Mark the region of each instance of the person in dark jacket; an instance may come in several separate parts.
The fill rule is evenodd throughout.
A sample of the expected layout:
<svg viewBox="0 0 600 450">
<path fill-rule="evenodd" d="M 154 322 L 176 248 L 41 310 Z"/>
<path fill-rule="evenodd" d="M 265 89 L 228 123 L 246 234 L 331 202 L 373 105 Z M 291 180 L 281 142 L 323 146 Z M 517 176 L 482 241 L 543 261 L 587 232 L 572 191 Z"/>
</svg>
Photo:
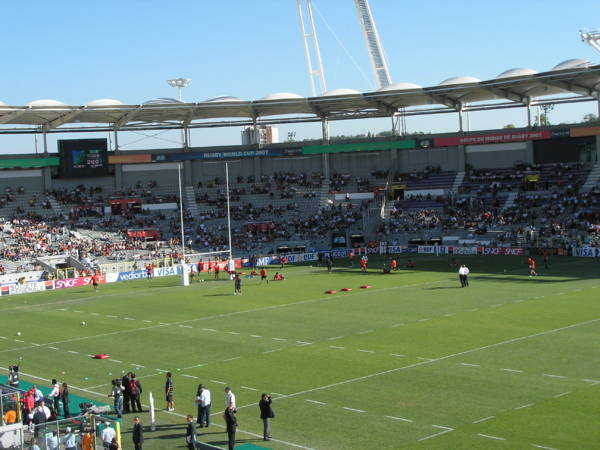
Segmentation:
<svg viewBox="0 0 600 450">
<path fill-rule="evenodd" d="M 131 400 L 130 384 L 131 378 L 130 380 L 131 371 L 123 376 L 121 380 L 121 384 L 124 388 L 123 399 L 123 413 L 127 413 L 131 412 L 131 406 L 130 408 Z"/>
<path fill-rule="evenodd" d="M 60 393 L 60 399 L 63 405 L 64 418 L 69 418 L 70 416 L 69 403 L 69 391 L 67 383 L 62 382 L 62 387 Z"/>
<path fill-rule="evenodd" d="M 225 409 L 224 416 L 225 419 L 228 437 L 228 449 L 233 450 L 235 445 L 235 437 L 237 424 L 237 420 L 235 415 L 236 409 L 232 406 L 230 406 Z"/>
<path fill-rule="evenodd" d="M 187 446 L 189 450 L 195 450 L 197 440 L 196 431 L 196 426 L 193 419 L 193 415 L 187 415 L 187 419 L 186 440 Z"/>
<path fill-rule="evenodd" d="M 272 402 L 271 396 L 267 393 L 263 393 L 259 402 L 260 416 L 263 422 L 263 440 L 267 441 L 271 439 L 270 419 L 275 417 L 274 411 L 271 406 Z"/>
<path fill-rule="evenodd" d="M 142 446 L 144 439 L 143 434 L 143 430 L 142 425 L 141 425 L 139 416 L 134 417 L 134 425 L 132 433 L 132 436 L 135 450 L 142 450 Z"/>
</svg>

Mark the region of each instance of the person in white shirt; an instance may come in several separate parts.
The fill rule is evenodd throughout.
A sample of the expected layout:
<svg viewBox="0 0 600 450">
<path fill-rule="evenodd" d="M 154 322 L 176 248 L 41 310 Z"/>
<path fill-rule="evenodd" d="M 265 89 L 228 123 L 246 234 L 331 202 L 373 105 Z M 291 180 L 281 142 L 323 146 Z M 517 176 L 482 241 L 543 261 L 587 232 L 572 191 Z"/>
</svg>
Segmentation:
<svg viewBox="0 0 600 450">
<path fill-rule="evenodd" d="M 56 379 L 52 379 L 52 390 L 49 395 L 50 399 L 51 397 L 53 401 L 53 406 L 56 416 L 60 415 L 59 406 L 60 390 L 60 386 L 57 381 Z"/>
<path fill-rule="evenodd" d="M 77 440 L 75 434 L 73 434 L 71 429 L 72 428 L 68 427 L 66 429 L 66 433 L 63 437 L 62 439 L 65 450 L 76 450 L 77 446 Z"/>
<path fill-rule="evenodd" d="M 111 426 L 109 422 L 105 422 L 105 427 L 102 431 L 101 436 L 103 443 L 105 449 L 109 449 L 109 447 L 114 437 L 116 437 L 116 432 Z"/>
<path fill-rule="evenodd" d="M 197 404 L 198 408 L 197 423 L 201 429 L 203 427 L 208 427 L 210 424 L 211 395 L 210 391 L 201 383 L 198 388 L 197 397 Z"/>
<path fill-rule="evenodd" d="M 459 277 L 461 285 L 461 288 L 468 287 L 469 287 L 468 277 L 469 271 L 468 267 L 466 267 L 463 263 L 459 269 Z"/>
<path fill-rule="evenodd" d="M 226 387 L 225 389 L 226 399 L 226 408 L 231 408 L 235 410 L 236 408 L 236 403 L 235 394 L 232 392 L 230 387 Z"/>
<path fill-rule="evenodd" d="M 42 400 L 44 399 L 43 394 L 36 384 L 33 386 L 34 390 L 34 399 L 35 403 L 37 403 Z"/>
<path fill-rule="evenodd" d="M 51 435 L 46 438 L 46 449 L 49 450 L 59 450 L 59 441 L 56 430 L 55 432 L 54 430 Z"/>
<path fill-rule="evenodd" d="M 228 267 L 229 279 L 232 280 L 234 279 L 235 271 L 235 262 L 234 260 L 230 258 L 227 263 L 228 265 Z"/>
</svg>

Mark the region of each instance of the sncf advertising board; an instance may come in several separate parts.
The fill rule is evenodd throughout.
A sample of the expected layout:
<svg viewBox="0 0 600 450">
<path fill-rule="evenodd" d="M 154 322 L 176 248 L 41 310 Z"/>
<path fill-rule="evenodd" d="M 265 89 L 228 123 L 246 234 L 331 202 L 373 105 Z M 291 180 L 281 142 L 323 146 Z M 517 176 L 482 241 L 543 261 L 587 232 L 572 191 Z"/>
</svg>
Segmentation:
<svg viewBox="0 0 600 450">
<path fill-rule="evenodd" d="M 92 276 L 87 276 L 85 277 L 70 278 L 68 279 L 54 280 L 54 288 L 57 289 L 76 287 L 86 286 L 92 284 Z M 106 283 L 106 275 L 101 275 L 97 278 L 99 278 L 99 283 L 102 284 Z"/>
</svg>

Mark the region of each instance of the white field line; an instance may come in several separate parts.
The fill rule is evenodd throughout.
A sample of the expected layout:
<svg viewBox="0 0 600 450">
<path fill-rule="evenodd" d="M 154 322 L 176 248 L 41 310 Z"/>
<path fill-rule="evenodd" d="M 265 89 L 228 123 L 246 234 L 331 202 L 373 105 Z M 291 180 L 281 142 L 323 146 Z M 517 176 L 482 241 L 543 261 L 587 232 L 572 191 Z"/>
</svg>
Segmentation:
<svg viewBox="0 0 600 450">
<path fill-rule="evenodd" d="M 367 353 L 375 353 L 375 351 L 363 349 L 359 349 L 356 351 L 360 352 Z"/>
<path fill-rule="evenodd" d="M 490 439 L 497 440 L 503 440 L 501 441 L 507 440 L 504 438 L 495 436 L 484 434 L 479 433 L 478 436 L 479 436 Z"/>
<path fill-rule="evenodd" d="M 152 323 L 152 321 L 150 320 L 142 320 L 142 322 L 148 323 Z"/>
<path fill-rule="evenodd" d="M 339 339 L 346 337 L 344 336 L 338 336 L 330 338 L 326 339 L 329 341 L 331 341 Z"/>
<path fill-rule="evenodd" d="M 554 378 L 559 378 L 563 379 L 568 377 L 565 376 L 558 375 L 552 374 L 545 374 L 544 372 L 543 376 Z"/>
<path fill-rule="evenodd" d="M 391 356 L 400 357 L 404 357 L 407 355 L 392 353 L 390 353 Z"/>
<path fill-rule="evenodd" d="M 111 315 L 106 315 L 107 318 L 116 318 L 119 316 Z"/>
<path fill-rule="evenodd" d="M 271 353 L 279 351 L 283 350 L 281 349 L 283 348 L 278 348 L 276 349 L 268 350 L 261 353 L 266 354 Z"/>
<path fill-rule="evenodd" d="M 145 366 L 138 364 L 134 363 L 130 363 L 130 365 L 137 367 L 145 368 Z"/>
<path fill-rule="evenodd" d="M 240 388 L 253 391 L 257 391 L 257 389 L 250 387 L 244 386 L 240 386 Z"/>
<path fill-rule="evenodd" d="M 571 329 L 599 322 L 600 318 L 597 318 L 561 327 L 527 335 L 509 339 L 491 344 L 474 348 L 440 357 L 432 360 L 419 362 L 408 365 L 369 374 L 344 380 L 337 382 L 311 388 L 282 396 L 278 400 L 295 397 L 309 393 L 328 389 L 343 385 L 357 382 L 414 368 L 477 352 L 522 341 L 552 334 L 562 331 Z M 255 403 L 250 404 L 238 407 L 238 409 L 249 407 L 256 407 Z M 588 381 L 596 381 L 594 380 L 585 380 Z"/>
<path fill-rule="evenodd" d="M 329 346 L 329 348 L 338 349 L 345 349 L 345 347 L 335 346 Z"/>
<path fill-rule="evenodd" d="M 266 307 L 254 308 L 240 311 L 236 311 L 180 321 L 171 323 L 166 323 L 160 322 L 156 325 L 127 329 L 87 336 L 83 336 L 42 344 L 44 346 L 98 338 L 147 330 L 168 326 L 197 322 L 242 315 L 296 306 L 304 304 L 316 303 L 326 301 L 333 301 L 355 295 L 367 295 L 370 293 L 380 293 L 384 291 L 410 288 L 447 282 L 447 279 L 437 280 L 438 281 L 418 283 L 410 285 L 397 286 L 386 288 L 350 293 L 342 297 L 333 298 L 329 297 L 321 297 L 283 304 L 271 305 Z M 28 347 L 18 347 L 10 349 L 0 350 L 1 353 L 24 350 Z M 598 321 L 600 318 L 589 321 L 572 325 L 577 326 Z M 84 299 L 99 298 L 91 296 Z M 171 285 L 168 289 L 174 289 Z M 74 312 L 83 312 L 79 311 L 74 310 Z M 211 330 L 202 328 L 204 330 Z"/>
<path fill-rule="evenodd" d="M 237 357 L 234 357 L 223 360 L 224 362 L 236 360 L 242 358 L 239 356 L 235 356 Z"/>
<path fill-rule="evenodd" d="M 456 313 L 448 313 L 443 315 L 445 316 L 443 317 L 450 317 L 456 315 Z"/>
<path fill-rule="evenodd" d="M 220 384 L 224 385 L 228 383 L 226 383 L 221 381 L 215 380 L 211 380 L 213 379 L 209 380 L 214 383 Z"/>
<path fill-rule="evenodd" d="M 525 373 L 523 372 L 525 371 L 521 370 L 506 368 L 500 368 L 499 370 L 508 372 L 517 373 Z"/>
<path fill-rule="evenodd" d="M 217 330 L 216 329 L 208 328 L 202 328 L 203 331 L 217 332 Z"/>
<path fill-rule="evenodd" d="M 600 381 L 599 380 L 589 379 L 583 379 L 583 381 L 589 382 L 595 385 L 596 384 L 600 383 Z"/>
<path fill-rule="evenodd" d="M 358 409 L 347 407 L 343 407 L 343 409 L 350 411 L 361 413 L 365 413 L 367 411 L 359 409 Z"/>
<path fill-rule="evenodd" d="M 99 316 L 100 314 L 96 312 L 91 312 L 93 313 L 89 313 L 94 316 Z"/>
<path fill-rule="evenodd" d="M 251 334 L 250 337 L 257 338 L 262 338 L 263 336 Z"/>
<path fill-rule="evenodd" d="M 238 335 L 241 333 L 233 331 L 230 331 L 226 333 L 234 335 Z"/>
<path fill-rule="evenodd" d="M 199 364 L 187 367 L 184 367 L 183 370 L 189 370 L 195 368 L 201 367 L 206 365 L 209 363 L 205 363 L 203 364 Z"/>
<path fill-rule="evenodd" d="M 79 354 L 79 352 L 71 350 L 69 350 L 66 352 L 73 354 Z"/>
<path fill-rule="evenodd" d="M 432 361 L 436 360 L 432 358 L 420 357 L 419 356 L 415 358 L 417 359 L 425 361 Z"/>
<path fill-rule="evenodd" d="M 482 367 L 478 364 L 464 363 L 460 363 L 460 365 L 470 367 Z"/>
<path fill-rule="evenodd" d="M 527 408 L 532 406 L 536 404 L 534 403 L 530 403 L 528 404 L 527 404 L 514 408 L 515 410 L 519 410 Z"/>
<path fill-rule="evenodd" d="M 190 329 L 193 327 L 186 325 L 179 325 L 179 327 L 183 328 L 187 328 Z"/>
<path fill-rule="evenodd" d="M 436 425 L 431 426 L 440 429 L 444 430 L 443 431 L 427 436 L 423 438 L 419 439 L 419 441 L 427 440 L 441 435 L 450 432 L 454 430 L 453 428 Z"/>
<path fill-rule="evenodd" d="M 543 449 L 548 450 L 558 450 L 555 448 L 532 443 L 531 445 L 534 447 Z"/>
<path fill-rule="evenodd" d="M 472 422 L 472 424 L 475 424 L 483 422 L 495 418 L 495 416 L 490 416 L 483 418 Z"/>
<path fill-rule="evenodd" d="M 166 370 L 157 368 L 156 371 L 163 373 L 166 373 L 170 371 Z"/>
<path fill-rule="evenodd" d="M 372 330 L 367 330 L 359 332 L 358 334 L 361 335 L 373 332 L 375 331 L 371 329 Z"/>
<path fill-rule="evenodd" d="M 199 377 L 193 375 L 187 374 L 182 374 L 182 376 L 195 379 L 198 379 Z"/>
<path fill-rule="evenodd" d="M 422 322 L 432 320 L 432 318 L 422 318 L 424 319 L 419 319 L 418 322 Z"/>
<path fill-rule="evenodd" d="M 287 339 L 283 338 L 279 338 L 273 337 L 272 340 L 281 341 L 287 341 Z"/>
<path fill-rule="evenodd" d="M 394 420 L 406 422 L 412 423 L 413 421 L 410 419 L 403 418 L 395 416 L 384 416 L 387 418 Z"/>
<path fill-rule="evenodd" d="M 111 361 L 118 363 L 122 363 L 122 361 L 116 359 L 110 358 Z"/>
<path fill-rule="evenodd" d="M 0 336 L 0 339 L 6 339 L 4 340 L 8 339 L 8 338 L 4 336 Z"/>
<path fill-rule="evenodd" d="M 321 405 L 326 405 L 326 403 L 314 400 L 308 399 L 305 401 L 308 402 Z"/>
<path fill-rule="evenodd" d="M 50 346 L 46 348 L 53 350 L 59 350 L 57 349 L 59 348 Z"/>
<path fill-rule="evenodd" d="M 24 343 L 25 341 L 18 339 L 14 339 L 15 342 L 19 342 Z"/>
<path fill-rule="evenodd" d="M 313 342 L 299 341 L 295 341 L 300 345 L 309 345 L 313 344 Z"/>
<path fill-rule="evenodd" d="M 399 327 L 405 325 L 404 323 L 398 323 L 390 326 L 392 327 L 390 328 L 394 328 Z"/>
<path fill-rule="evenodd" d="M 570 393 L 570 391 L 566 392 L 565 392 L 555 395 L 554 398 L 559 398 L 566 395 Z"/>
</svg>

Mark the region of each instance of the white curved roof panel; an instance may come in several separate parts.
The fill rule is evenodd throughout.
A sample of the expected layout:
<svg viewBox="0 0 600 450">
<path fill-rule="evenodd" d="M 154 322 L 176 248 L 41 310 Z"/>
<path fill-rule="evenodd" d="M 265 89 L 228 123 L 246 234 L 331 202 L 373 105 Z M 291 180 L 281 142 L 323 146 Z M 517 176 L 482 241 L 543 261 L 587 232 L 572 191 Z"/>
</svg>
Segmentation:
<svg viewBox="0 0 600 450">
<path fill-rule="evenodd" d="M 322 97 L 338 96 L 347 95 L 359 95 L 360 93 L 359 91 L 352 89 L 342 88 L 340 89 L 336 89 L 327 91 L 322 94 Z"/>
<path fill-rule="evenodd" d="M 162 97 L 164 98 L 158 98 L 152 99 L 143 103 L 143 105 L 156 105 L 175 104 L 183 104 L 183 102 L 177 99 L 171 98 L 166 98 Z"/>
<path fill-rule="evenodd" d="M 497 75 L 496 79 L 501 79 L 505 78 L 525 76 L 532 75 L 538 73 L 536 70 L 528 68 L 513 68 L 503 72 L 498 75 Z"/>
<path fill-rule="evenodd" d="M 422 89 L 422 86 L 419 85 L 414 83 L 406 82 L 399 82 L 397 83 L 391 84 L 385 87 L 378 89 L 378 92 L 401 90 Z"/>
<path fill-rule="evenodd" d="M 42 99 L 38 100 L 32 101 L 27 104 L 27 106 L 32 107 L 64 107 L 68 106 L 64 103 L 56 100 L 50 99 Z"/>
<path fill-rule="evenodd" d="M 378 91 L 361 93 L 351 89 L 337 89 L 328 91 L 322 96 L 304 98 L 295 94 L 283 92 L 272 94 L 260 100 L 248 101 L 232 96 L 214 97 L 198 103 L 184 103 L 174 99 L 155 99 L 143 104 L 125 105 L 114 99 L 99 99 L 91 101 L 85 106 L 70 106 L 55 100 L 36 100 L 22 107 L 0 103 L 0 133 L 12 131 L 18 125 L 30 125 L 31 128 L 18 128 L 36 133 L 42 125 L 50 129 L 76 124 L 77 129 L 99 130 L 98 126 L 83 126 L 79 124 L 110 124 L 119 129 L 139 129 L 140 125 L 157 128 L 168 122 L 184 122 L 200 126 L 214 119 L 231 118 L 222 122 L 223 126 L 251 123 L 252 120 L 263 116 L 274 116 L 273 122 L 316 121 L 325 116 L 331 120 L 349 118 L 388 117 L 400 108 L 416 108 L 426 105 L 430 111 L 443 111 L 461 108 L 466 104 L 479 106 L 483 108 L 494 107 L 489 102 L 501 100 L 522 105 L 528 98 L 545 97 L 561 94 L 570 94 L 572 100 L 589 99 L 600 91 L 600 65 L 593 65 L 587 60 L 570 60 L 557 65 L 553 70 L 541 73 L 528 69 L 511 69 L 490 80 L 482 81 L 472 77 L 453 77 L 436 86 L 423 87 L 410 83 L 398 83 Z"/>
<path fill-rule="evenodd" d="M 287 92 L 277 92 L 279 93 L 274 93 L 264 97 L 259 100 L 262 101 L 268 101 L 281 100 L 296 99 L 300 99 L 304 98 L 301 95 L 293 93 Z"/>
<path fill-rule="evenodd" d="M 244 100 L 240 99 L 240 98 L 232 96 L 215 96 L 217 97 L 212 97 L 203 101 L 202 103 L 225 102 L 244 102 Z"/>
<path fill-rule="evenodd" d="M 438 86 L 445 86 L 461 84 L 476 83 L 480 82 L 481 80 L 477 78 L 470 76 L 456 76 L 447 79 L 439 83 Z"/>
<path fill-rule="evenodd" d="M 89 102 L 84 106 L 89 107 L 100 107 L 115 106 L 119 106 L 124 105 L 124 103 L 118 100 L 112 99 L 97 99 Z"/>
<path fill-rule="evenodd" d="M 566 60 L 553 67 L 550 71 L 555 71 L 569 69 L 581 68 L 585 68 L 595 65 L 591 61 L 583 59 L 575 58 L 577 59 L 572 59 Z"/>
</svg>

